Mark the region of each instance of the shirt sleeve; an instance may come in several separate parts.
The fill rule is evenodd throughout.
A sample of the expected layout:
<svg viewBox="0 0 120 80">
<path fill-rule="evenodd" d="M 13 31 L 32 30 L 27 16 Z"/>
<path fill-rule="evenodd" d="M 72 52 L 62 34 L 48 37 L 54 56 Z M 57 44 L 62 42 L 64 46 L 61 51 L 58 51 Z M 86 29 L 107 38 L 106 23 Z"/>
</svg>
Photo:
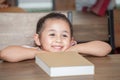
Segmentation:
<svg viewBox="0 0 120 80">
<path fill-rule="evenodd" d="M 34 47 L 26 45 L 24 45 L 21 47 L 30 48 L 41 50 L 39 47 Z"/>
</svg>

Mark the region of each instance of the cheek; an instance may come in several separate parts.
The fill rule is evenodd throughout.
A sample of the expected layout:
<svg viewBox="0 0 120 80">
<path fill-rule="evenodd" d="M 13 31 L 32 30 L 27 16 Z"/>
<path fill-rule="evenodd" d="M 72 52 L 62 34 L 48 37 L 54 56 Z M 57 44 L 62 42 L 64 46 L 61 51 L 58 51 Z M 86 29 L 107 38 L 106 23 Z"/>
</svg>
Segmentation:
<svg viewBox="0 0 120 80">
<path fill-rule="evenodd" d="M 51 43 L 53 41 L 48 37 L 46 36 L 42 36 L 41 39 L 41 44 L 46 45 Z"/>
<path fill-rule="evenodd" d="M 68 40 L 64 40 L 64 44 L 68 47 L 70 47 L 71 43 L 71 40 L 69 38 Z"/>
</svg>

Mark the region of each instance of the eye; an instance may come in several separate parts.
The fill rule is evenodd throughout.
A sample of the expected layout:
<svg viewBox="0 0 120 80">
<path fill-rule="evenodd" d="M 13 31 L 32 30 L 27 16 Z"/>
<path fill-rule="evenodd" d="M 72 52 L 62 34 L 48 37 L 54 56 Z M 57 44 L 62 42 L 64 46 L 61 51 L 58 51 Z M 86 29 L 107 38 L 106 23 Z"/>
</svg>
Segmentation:
<svg viewBox="0 0 120 80">
<path fill-rule="evenodd" d="M 53 33 L 49 34 L 49 36 L 56 36 L 54 35 L 56 34 Z"/>
<path fill-rule="evenodd" d="M 64 34 L 63 33 L 63 37 L 68 37 L 68 35 Z"/>
</svg>

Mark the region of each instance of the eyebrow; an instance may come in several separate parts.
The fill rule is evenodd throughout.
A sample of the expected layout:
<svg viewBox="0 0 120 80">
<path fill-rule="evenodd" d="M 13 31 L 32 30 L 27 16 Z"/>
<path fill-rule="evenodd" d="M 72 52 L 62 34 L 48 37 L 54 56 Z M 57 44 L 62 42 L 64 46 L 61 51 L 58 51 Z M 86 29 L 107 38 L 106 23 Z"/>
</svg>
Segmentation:
<svg viewBox="0 0 120 80">
<path fill-rule="evenodd" d="M 49 29 L 51 30 L 47 30 L 50 31 L 56 31 L 53 29 Z"/>
<path fill-rule="evenodd" d="M 51 31 L 55 31 L 57 30 L 51 29 L 50 28 L 49 32 Z M 68 31 L 64 31 L 62 32 L 69 33 Z"/>
</svg>

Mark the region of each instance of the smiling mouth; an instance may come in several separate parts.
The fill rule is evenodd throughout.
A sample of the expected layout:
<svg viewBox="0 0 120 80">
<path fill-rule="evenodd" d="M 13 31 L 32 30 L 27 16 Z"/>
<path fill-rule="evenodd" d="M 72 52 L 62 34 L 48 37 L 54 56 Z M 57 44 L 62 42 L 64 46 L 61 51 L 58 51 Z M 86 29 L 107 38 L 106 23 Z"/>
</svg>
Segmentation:
<svg viewBox="0 0 120 80">
<path fill-rule="evenodd" d="M 55 45 L 51 47 L 57 50 L 60 50 L 64 47 L 62 46 L 58 46 Z"/>
</svg>

